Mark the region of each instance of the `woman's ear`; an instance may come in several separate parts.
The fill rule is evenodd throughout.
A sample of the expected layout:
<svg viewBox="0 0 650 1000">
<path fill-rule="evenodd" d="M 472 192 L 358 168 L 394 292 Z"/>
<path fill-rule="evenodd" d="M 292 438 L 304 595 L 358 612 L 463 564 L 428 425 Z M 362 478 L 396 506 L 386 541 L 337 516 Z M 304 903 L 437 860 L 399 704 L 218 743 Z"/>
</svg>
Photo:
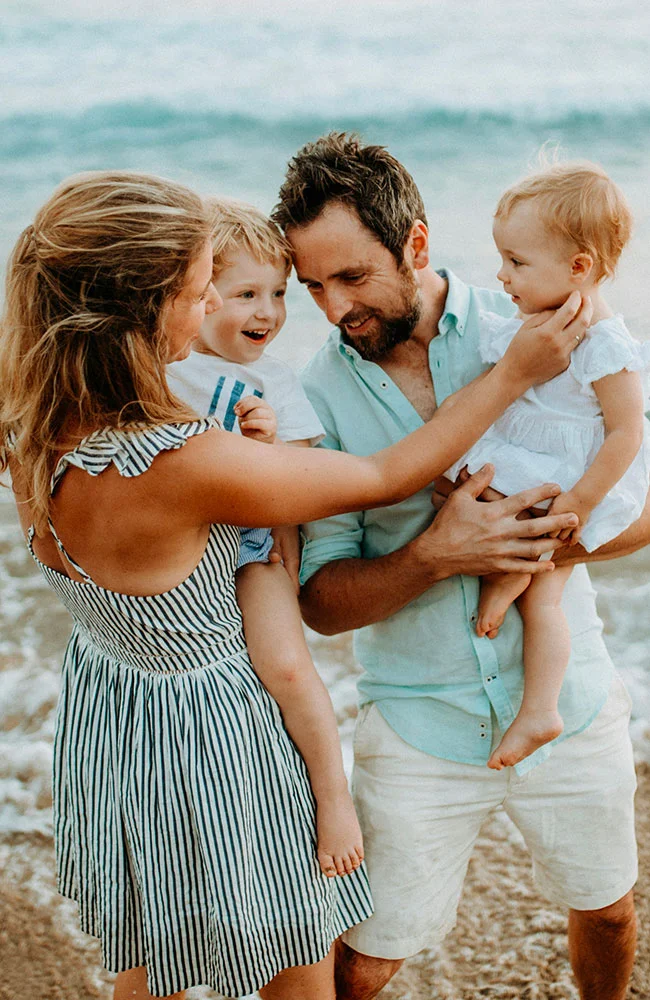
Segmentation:
<svg viewBox="0 0 650 1000">
<path fill-rule="evenodd" d="M 574 284 L 578 285 L 584 283 L 593 271 L 594 263 L 593 257 L 589 254 L 585 252 L 581 252 L 573 256 L 571 263 L 571 276 Z"/>
<path fill-rule="evenodd" d="M 416 269 L 422 269 L 428 266 L 429 262 L 429 239 L 427 226 L 419 219 L 414 222 L 408 237 L 405 250 L 405 258 L 407 253 L 410 254 L 412 265 Z"/>
</svg>

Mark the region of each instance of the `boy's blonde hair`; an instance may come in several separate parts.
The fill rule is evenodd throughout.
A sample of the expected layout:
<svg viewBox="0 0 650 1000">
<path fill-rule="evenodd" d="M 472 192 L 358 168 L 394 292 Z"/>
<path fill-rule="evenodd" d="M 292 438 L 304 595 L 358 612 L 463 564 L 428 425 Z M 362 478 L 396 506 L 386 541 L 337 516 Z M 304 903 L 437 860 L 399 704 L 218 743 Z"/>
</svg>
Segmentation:
<svg viewBox="0 0 650 1000">
<path fill-rule="evenodd" d="M 241 251 L 248 253 L 261 264 L 271 264 L 283 267 L 288 277 L 292 266 L 292 255 L 290 245 L 276 224 L 255 207 L 244 202 L 223 198 L 208 198 L 205 203 L 212 220 L 214 265 L 213 273 L 216 278 L 221 270 L 230 264 L 234 255 Z"/>
<path fill-rule="evenodd" d="M 535 199 L 542 221 L 549 232 L 562 238 L 593 258 L 597 282 L 613 276 L 623 248 L 630 239 L 632 228 L 632 216 L 624 195 L 599 165 L 588 162 L 566 162 L 552 164 L 526 177 L 506 191 L 500 199 L 495 212 L 495 219 L 507 218 L 516 206 L 524 201 Z"/>
<path fill-rule="evenodd" d="M 164 309 L 183 288 L 188 272 L 210 237 L 209 217 L 200 198 L 183 186 L 155 177 L 135 173 L 104 171 L 77 175 L 62 183 L 18 239 L 8 264 L 5 305 L 0 325 L 0 473 L 8 466 L 10 452 L 14 453 L 33 504 L 34 522 L 39 530 L 46 525 L 50 503 L 50 479 L 63 446 L 99 427 L 127 428 L 195 419 L 194 412 L 172 394 L 164 378 L 168 351 Z"/>
</svg>

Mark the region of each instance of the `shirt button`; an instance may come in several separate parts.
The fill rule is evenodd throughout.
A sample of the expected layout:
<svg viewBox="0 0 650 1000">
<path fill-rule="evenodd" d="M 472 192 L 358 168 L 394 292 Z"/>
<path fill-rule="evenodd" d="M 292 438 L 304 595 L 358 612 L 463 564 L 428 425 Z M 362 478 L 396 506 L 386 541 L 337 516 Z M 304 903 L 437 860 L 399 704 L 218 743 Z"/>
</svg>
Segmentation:
<svg viewBox="0 0 650 1000">
<path fill-rule="evenodd" d="M 488 735 L 484 732 L 481 732 L 480 737 L 481 738 L 486 738 L 487 736 Z"/>
<path fill-rule="evenodd" d="M 388 383 L 387 381 L 384 381 L 380 382 L 380 387 L 383 389 L 387 389 L 388 387 Z"/>
<path fill-rule="evenodd" d="M 472 623 L 476 623 L 478 616 L 476 612 L 473 612 L 470 616 L 470 622 Z"/>
<path fill-rule="evenodd" d="M 441 362 L 442 361 L 438 360 L 436 362 L 436 368 L 439 369 L 441 368 Z"/>
</svg>

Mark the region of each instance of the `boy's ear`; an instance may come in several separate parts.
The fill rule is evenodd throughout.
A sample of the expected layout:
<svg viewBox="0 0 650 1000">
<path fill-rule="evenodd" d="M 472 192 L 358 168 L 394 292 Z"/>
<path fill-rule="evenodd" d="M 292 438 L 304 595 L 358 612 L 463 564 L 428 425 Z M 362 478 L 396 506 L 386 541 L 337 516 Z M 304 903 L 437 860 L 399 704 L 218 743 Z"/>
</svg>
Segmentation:
<svg viewBox="0 0 650 1000">
<path fill-rule="evenodd" d="M 405 257 L 410 252 L 411 261 L 415 269 L 422 269 L 428 266 L 429 262 L 429 239 L 427 226 L 421 220 L 417 219 L 414 223 L 408 236 L 405 251 Z"/>
<path fill-rule="evenodd" d="M 594 266 L 594 261 L 592 256 L 585 252 L 580 252 L 573 257 L 571 263 L 571 274 L 572 278 L 576 284 L 582 284 L 590 275 Z"/>
</svg>

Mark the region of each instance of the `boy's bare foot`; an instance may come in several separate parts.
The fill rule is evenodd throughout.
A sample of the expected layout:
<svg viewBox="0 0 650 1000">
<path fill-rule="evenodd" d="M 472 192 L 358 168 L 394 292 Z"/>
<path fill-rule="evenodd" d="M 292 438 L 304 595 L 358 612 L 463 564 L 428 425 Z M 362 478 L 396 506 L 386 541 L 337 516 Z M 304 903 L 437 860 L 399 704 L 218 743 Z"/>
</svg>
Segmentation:
<svg viewBox="0 0 650 1000">
<path fill-rule="evenodd" d="M 557 709 L 543 712 L 537 711 L 533 713 L 520 712 L 506 732 L 488 760 L 488 767 L 499 770 L 505 767 L 514 765 L 532 753 L 541 746 L 556 738 L 563 730 L 563 721 Z"/>
<path fill-rule="evenodd" d="M 476 627 L 477 636 L 486 636 L 490 639 L 494 639 L 498 634 L 508 609 L 527 587 L 531 579 L 530 574 L 504 573 L 496 573 L 481 577 L 478 616 Z"/>
<path fill-rule="evenodd" d="M 360 865 L 364 858 L 363 839 L 351 796 L 347 790 L 328 800 L 319 800 L 317 806 L 317 856 L 322 871 L 329 877 L 350 874 Z"/>
</svg>

